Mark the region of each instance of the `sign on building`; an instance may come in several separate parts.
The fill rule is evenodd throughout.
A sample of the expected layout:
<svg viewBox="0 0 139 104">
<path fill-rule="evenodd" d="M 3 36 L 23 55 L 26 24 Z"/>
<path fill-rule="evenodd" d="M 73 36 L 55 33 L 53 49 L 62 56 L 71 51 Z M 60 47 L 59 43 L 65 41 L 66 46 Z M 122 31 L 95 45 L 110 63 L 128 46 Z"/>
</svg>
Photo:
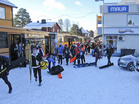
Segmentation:
<svg viewBox="0 0 139 104">
<path fill-rule="evenodd" d="M 102 22 L 102 16 L 98 16 L 98 20 L 97 18 L 98 22 L 98 24 L 101 24 Z"/>
<path fill-rule="evenodd" d="M 119 6 L 108 6 L 108 13 L 120 13 L 129 12 L 129 6 L 127 5 L 121 5 Z"/>
</svg>

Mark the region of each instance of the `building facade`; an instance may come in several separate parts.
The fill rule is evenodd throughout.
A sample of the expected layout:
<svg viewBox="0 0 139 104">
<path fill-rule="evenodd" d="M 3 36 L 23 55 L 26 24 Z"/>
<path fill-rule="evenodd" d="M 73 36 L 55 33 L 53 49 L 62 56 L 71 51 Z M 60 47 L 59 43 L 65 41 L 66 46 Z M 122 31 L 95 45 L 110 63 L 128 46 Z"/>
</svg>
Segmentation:
<svg viewBox="0 0 139 104">
<path fill-rule="evenodd" d="M 0 25 L 4 26 L 8 26 L 12 27 L 13 25 L 13 8 L 18 8 L 16 6 L 7 0 L 0 0 Z"/>
<path fill-rule="evenodd" d="M 121 49 L 135 49 L 136 52 L 139 52 L 139 47 L 137 46 L 139 43 L 139 3 L 137 2 L 126 2 L 126 0 L 123 1 L 125 2 L 122 2 L 114 4 L 105 4 L 104 7 L 104 12 L 103 10 L 104 16 L 104 45 L 111 45 L 115 47 L 115 54 L 116 52 L 118 56 L 119 55 L 121 54 Z M 100 8 L 102 14 L 102 5 Z"/>
<path fill-rule="evenodd" d="M 44 19 L 42 19 L 41 22 L 37 21 L 38 22 L 32 22 L 28 24 L 24 27 L 22 28 L 29 29 L 40 30 L 48 32 L 60 33 L 61 29 L 57 22 L 48 22 Z"/>
</svg>

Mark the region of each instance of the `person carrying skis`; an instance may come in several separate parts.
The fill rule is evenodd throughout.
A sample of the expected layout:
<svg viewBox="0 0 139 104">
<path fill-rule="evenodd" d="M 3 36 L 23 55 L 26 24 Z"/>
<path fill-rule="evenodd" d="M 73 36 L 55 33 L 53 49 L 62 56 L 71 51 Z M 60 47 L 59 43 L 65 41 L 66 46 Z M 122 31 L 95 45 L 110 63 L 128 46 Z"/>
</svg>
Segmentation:
<svg viewBox="0 0 139 104">
<path fill-rule="evenodd" d="M 77 55 L 80 50 L 77 46 L 76 44 L 75 47 L 73 51 L 75 52 L 75 55 Z M 74 61 L 74 66 L 76 63 L 76 58 Z"/>
<path fill-rule="evenodd" d="M 12 93 L 12 86 L 10 82 L 8 80 L 8 76 L 10 68 L 9 65 L 9 60 L 8 56 L 4 56 L 0 55 L 0 79 L 1 77 L 8 86 L 9 88 L 8 94 L 9 92 L 9 94 Z"/>
<path fill-rule="evenodd" d="M 37 72 L 39 76 L 39 86 L 41 86 L 42 79 L 41 72 L 40 63 L 42 59 L 41 55 L 39 54 L 41 53 L 38 53 L 36 48 L 33 48 L 32 59 L 32 66 L 34 74 L 35 80 L 36 82 L 37 80 Z"/>
<path fill-rule="evenodd" d="M 65 44 L 64 51 L 65 56 L 66 60 L 66 65 L 68 65 L 68 63 L 70 55 L 70 50 L 68 46 L 66 45 L 68 44 Z"/>
<path fill-rule="evenodd" d="M 60 61 L 62 66 L 62 61 L 63 51 L 64 47 L 63 46 L 61 42 L 58 48 L 58 64 L 60 64 Z"/>
<path fill-rule="evenodd" d="M 95 65 L 97 68 L 97 62 L 100 56 L 100 53 L 97 45 L 94 50 L 95 60 Z"/>
<path fill-rule="evenodd" d="M 111 61 L 110 60 L 113 53 L 112 51 L 113 51 L 112 47 L 111 46 L 107 46 L 107 48 L 103 51 L 106 51 L 106 53 L 108 60 L 108 65 L 112 64 L 111 63 Z"/>
</svg>

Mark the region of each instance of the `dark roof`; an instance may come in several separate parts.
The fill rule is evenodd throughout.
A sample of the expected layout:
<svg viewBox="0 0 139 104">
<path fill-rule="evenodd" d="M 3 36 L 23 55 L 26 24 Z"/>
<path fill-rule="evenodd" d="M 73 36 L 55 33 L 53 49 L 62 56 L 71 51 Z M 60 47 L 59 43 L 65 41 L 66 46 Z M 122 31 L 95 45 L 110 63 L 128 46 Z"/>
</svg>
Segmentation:
<svg viewBox="0 0 139 104">
<path fill-rule="evenodd" d="M 0 0 L 0 4 L 2 4 L 12 7 L 16 8 L 18 7 L 9 1 L 7 0 Z"/>
</svg>

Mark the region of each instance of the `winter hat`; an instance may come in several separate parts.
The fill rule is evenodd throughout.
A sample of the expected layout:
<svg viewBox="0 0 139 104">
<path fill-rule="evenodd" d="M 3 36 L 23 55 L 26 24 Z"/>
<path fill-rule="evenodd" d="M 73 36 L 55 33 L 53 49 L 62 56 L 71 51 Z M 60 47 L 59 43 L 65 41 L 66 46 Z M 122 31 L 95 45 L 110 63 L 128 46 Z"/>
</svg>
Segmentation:
<svg viewBox="0 0 139 104">
<path fill-rule="evenodd" d="M 33 50 L 38 50 L 35 48 L 33 48 Z"/>
<path fill-rule="evenodd" d="M 4 55 L 5 58 L 9 58 L 9 56 L 8 55 Z"/>
</svg>

